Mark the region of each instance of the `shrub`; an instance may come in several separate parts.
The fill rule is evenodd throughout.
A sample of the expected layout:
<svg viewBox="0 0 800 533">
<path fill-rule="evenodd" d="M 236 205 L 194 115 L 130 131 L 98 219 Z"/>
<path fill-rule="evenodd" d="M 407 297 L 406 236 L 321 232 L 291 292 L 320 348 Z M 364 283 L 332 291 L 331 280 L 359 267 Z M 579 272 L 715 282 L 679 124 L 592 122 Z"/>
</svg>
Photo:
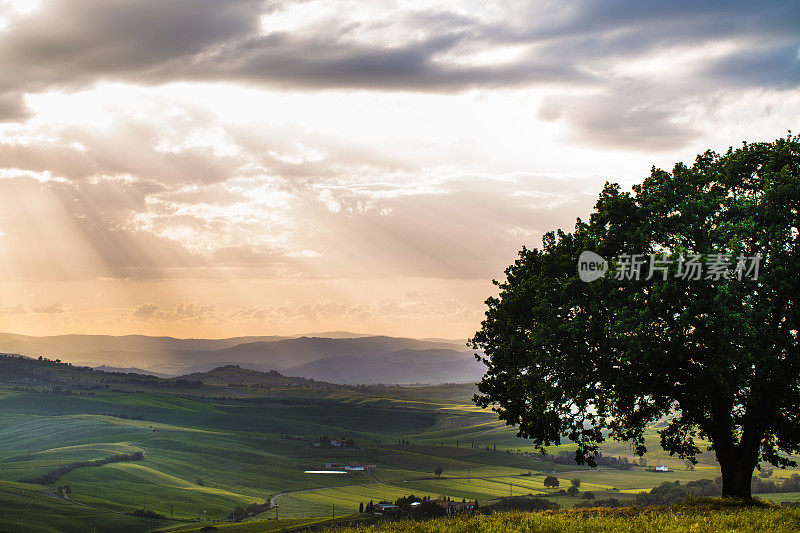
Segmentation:
<svg viewBox="0 0 800 533">
<path fill-rule="evenodd" d="M 489 506 L 493 511 L 533 511 L 554 510 L 562 508 L 559 504 L 541 497 L 514 496 L 510 497 L 505 497 L 494 503 Z"/>
</svg>

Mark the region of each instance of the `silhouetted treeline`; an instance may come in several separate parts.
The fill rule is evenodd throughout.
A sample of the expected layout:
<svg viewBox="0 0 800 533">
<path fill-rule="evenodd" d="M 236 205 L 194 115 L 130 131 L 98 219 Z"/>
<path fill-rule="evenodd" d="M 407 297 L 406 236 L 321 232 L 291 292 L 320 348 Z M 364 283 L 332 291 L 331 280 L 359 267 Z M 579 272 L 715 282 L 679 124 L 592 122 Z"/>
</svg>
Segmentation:
<svg viewBox="0 0 800 533">
<path fill-rule="evenodd" d="M 774 480 L 763 480 L 757 477 L 753 477 L 752 486 L 752 491 L 755 493 L 775 493 L 796 492 L 800 492 L 800 474 L 795 473 L 788 478 Z"/>
<path fill-rule="evenodd" d="M 532 496 L 512 496 L 501 498 L 496 502 L 487 507 L 495 511 L 523 511 L 527 512 L 549 510 L 556 510 L 562 508 L 559 504 L 542 497 Z"/>
<path fill-rule="evenodd" d="M 601 452 L 596 452 L 598 453 L 594 456 L 597 466 L 601 466 L 623 470 L 630 470 L 635 464 L 629 461 L 627 457 L 604 456 Z M 536 453 L 528 455 L 537 460 L 563 465 L 568 465 L 570 466 L 578 464 L 575 460 L 575 454 L 571 451 L 562 451 L 556 455 L 544 454 Z"/>
<path fill-rule="evenodd" d="M 165 520 L 168 518 L 164 515 L 156 512 L 152 510 L 139 509 L 125 514 L 130 516 L 160 520 Z"/>
</svg>

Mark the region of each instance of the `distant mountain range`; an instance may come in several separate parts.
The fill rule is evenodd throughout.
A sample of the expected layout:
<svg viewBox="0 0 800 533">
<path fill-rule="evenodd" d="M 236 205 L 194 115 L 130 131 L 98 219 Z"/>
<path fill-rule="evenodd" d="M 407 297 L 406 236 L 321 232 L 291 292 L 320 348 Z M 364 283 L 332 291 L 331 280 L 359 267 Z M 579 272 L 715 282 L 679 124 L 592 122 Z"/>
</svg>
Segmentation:
<svg viewBox="0 0 800 533">
<path fill-rule="evenodd" d="M 39 355 L 112 371 L 147 373 L 160 376 L 174 376 L 205 372 L 224 365 L 238 365 L 242 368 L 263 371 L 275 370 L 287 375 L 343 384 L 476 382 L 483 375 L 485 367 L 474 359 L 472 351 L 467 350 L 464 341 L 440 339 L 413 339 L 331 332 L 307 336 L 284 337 L 278 336 L 254 337 L 238 337 L 223 339 L 178 339 L 173 337 L 72 335 L 37 337 L 0 333 L 0 352 L 17 353 L 33 356 Z"/>
</svg>

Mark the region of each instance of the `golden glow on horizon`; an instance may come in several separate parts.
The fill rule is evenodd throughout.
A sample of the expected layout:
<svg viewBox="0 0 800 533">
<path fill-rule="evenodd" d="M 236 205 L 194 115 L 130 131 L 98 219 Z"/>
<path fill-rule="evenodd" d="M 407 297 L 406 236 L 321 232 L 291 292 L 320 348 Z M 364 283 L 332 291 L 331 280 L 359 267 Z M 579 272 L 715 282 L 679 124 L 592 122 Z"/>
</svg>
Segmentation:
<svg viewBox="0 0 800 533">
<path fill-rule="evenodd" d="M 762 13 L 774 32 L 759 31 L 760 21 L 726 29 L 712 10 L 662 7 L 597 13 L 593 4 L 479 2 L 472 0 L 266 3 L 208 2 L 203 9 L 184 11 L 180 2 L 82 2 L 0 0 L 0 283 L 0 331 L 45 335 L 57 333 L 134 333 L 202 337 L 342 330 L 422 337 L 468 337 L 478 328 L 492 285 L 522 246 L 537 247 L 546 231 L 573 226 L 576 217 L 586 217 L 606 180 L 628 187 L 648 174 L 652 165 L 667 169 L 710 148 L 722 151 L 741 141 L 774 140 L 800 118 L 800 94 L 786 64 L 796 64 L 796 31 L 781 26 L 782 14 Z M 754 8 L 737 4 L 729 20 L 753 20 Z"/>
</svg>

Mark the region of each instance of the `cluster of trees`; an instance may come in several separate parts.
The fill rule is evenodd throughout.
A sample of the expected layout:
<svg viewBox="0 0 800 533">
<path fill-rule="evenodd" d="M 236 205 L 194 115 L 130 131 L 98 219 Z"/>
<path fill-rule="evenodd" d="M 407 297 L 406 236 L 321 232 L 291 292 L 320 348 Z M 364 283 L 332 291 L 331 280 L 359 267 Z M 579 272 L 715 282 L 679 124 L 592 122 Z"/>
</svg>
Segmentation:
<svg viewBox="0 0 800 533">
<path fill-rule="evenodd" d="M 448 512 L 429 496 L 418 497 L 413 494 L 401 497 L 392 502 L 399 508 L 391 511 L 383 511 L 384 516 L 395 518 L 407 518 L 420 520 L 445 516 Z M 359 512 L 373 513 L 377 505 L 371 500 L 365 506 L 363 502 L 359 504 Z M 468 502 L 463 498 L 461 503 L 465 504 L 464 509 L 467 509 L 466 504 L 473 503 L 470 508 L 473 512 L 479 510 L 479 504 L 477 500 L 473 502 Z M 377 503 L 382 504 L 392 503 L 384 500 Z M 452 501 L 448 496 L 444 501 Z M 419 502 L 419 505 L 411 505 Z"/>
<path fill-rule="evenodd" d="M 648 493 L 640 493 L 637 497 L 637 503 L 645 504 L 658 504 L 662 501 L 667 504 L 682 501 L 687 495 L 702 496 L 720 496 L 723 491 L 723 477 L 717 477 L 713 479 L 701 479 L 688 482 L 683 486 L 677 481 L 673 483 L 665 482 Z M 752 493 L 771 493 L 800 492 L 800 474 L 796 474 L 784 479 L 766 481 L 755 476 L 752 477 Z"/>
<path fill-rule="evenodd" d="M 572 480 L 571 481 L 571 486 L 565 491 L 561 490 L 564 494 L 568 494 L 571 496 L 576 496 L 580 492 L 579 488 L 581 484 L 581 480 L 577 478 Z M 550 475 L 545 477 L 544 482 L 544 486 L 547 488 L 556 488 L 560 486 L 560 482 L 558 478 L 554 476 Z"/>
<path fill-rule="evenodd" d="M 246 507 L 239 506 L 230 513 L 227 517 L 228 520 L 240 521 L 244 519 L 265 512 L 271 508 L 269 501 L 262 504 L 253 503 Z"/>
<path fill-rule="evenodd" d="M 204 387 L 204 383 L 201 381 L 195 381 L 184 379 L 175 379 L 162 382 L 163 385 L 170 386 L 178 388 L 200 388 Z"/>
<path fill-rule="evenodd" d="M 581 480 L 577 478 L 572 480 L 571 481 L 571 485 L 567 490 L 566 492 L 571 496 L 577 496 L 580 492 L 579 488 L 581 484 Z"/>
<path fill-rule="evenodd" d="M 671 482 L 664 482 L 660 485 L 654 488 L 649 492 L 642 492 L 636 495 L 634 502 L 638 505 L 669 505 L 682 502 L 689 496 L 720 496 L 722 493 L 722 478 L 718 476 L 715 480 L 703 479 L 689 482 L 683 485 L 679 481 Z"/>
<path fill-rule="evenodd" d="M 593 494 L 588 491 L 584 493 L 584 501 L 576 504 L 575 508 L 604 507 L 624 507 L 634 505 L 642 506 L 655 505 L 670 505 L 684 502 L 688 496 L 720 496 L 722 491 L 722 478 L 718 476 L 715 480 L 703 479 L 689 482 L 683 485 L 679 481 L 671 482 L 665 482 L 647 492 L 641 492 L 632 500 L 621 500 L 617 498 L 595 499 Z"/>
<path fill-rule="evenodd" d="M 633 501 L 623 501 L 613 498 L 582 502 L 575 507 L 619 507 L 633 504 L 642 506 L 653 505 L 670 505 L 684 502 L 688 496 L 697 496 L 716 497 L 722 495 L 723 489 L 723 479 L 720 475 L 714 479 L 700 479 L 683 484 L 679 481 L 665 482 L 647 492 L 640 492 Z M 752 481 L 752 493 L 763 493 L 800 492 L 800 474 L 793 474 L 791 477 L 776 481 L 765 481 L 753 476 Z"/>
<path fill-rule="evenodd" d="M 582 502 L 578 502 L 574 507 L 576 508 L 580 508 L 609 507 L 613 508 L 618 507 L 625 507 L 630 505 L 629 501 L 623 501 L 617 498 L 613 498 L 601 499 L 597 500 L 593 499 L 588 499 Z"/>
<path fill-rule="evenodd" d="M 556 510 L 562 507 L 557 503 L 541 497 L 519 496 L 511 496 L 509 497 L 504 497 L 489 506 L 490 509 L 496 511 L 531 511 Z"/>
<path fill-rule="evenodd" d="M 800 474 L 795 473 L 788 478 L 773 481 L 773 480 L 766 481 L 758 478 L 759 477 L 753 477 L 752 484 L 753 493 L 773 493 L 796 492 L 800 492 Z"/>
<path fill-rule="evenodd" d="M 162 385 L 164 382 L 155 376 L 145 375 L 132 373 L 129 373 L 120 375 L 131 376 L 120 379 L 112 379 L 106 380 L 111 383 L 135 384 L 140 385 L 152 385 L 157 384 L 161 381 Z M 202 383 L 200 383 L 201 387 Z"/>
<path fill-rule="evenodd" d="M 603 466 L 623 470 L 630 470 L 635 464 L 633 463 L 626 457 L 603 456 L 602 453 L 598 452 L 595 457 L 595 461 L 598 466 Z"/>
<path fill-rule="evenodd" d="M 138 509 L 137 510 L 127 513 L 127 515 L 141 518 L 146 518 L 158 520 L 165 520 L 168 518 L 164 515 L 156 512 L 152 510 Z"/>
<path fill-rule="evenodd" d="M 597 451 L 593 456 L 594 461 L 597 466 L 603 466 L 623 470 L 628 470 L 640 463 L 631 462 L 627 457 L 604 456 L 601 452 Z M 563 465 L 573 465 L 577 464 L 574 452 L 566 451 L 562 451 L 555 455 L 541 453 L 533 454 L 533 458 L 537 460 Z"/>
<path fill-rule="evenodd" d="M 78 468 L 87 467 L 96 467 L 111 463 L 130 461 L 139 461 L 144 459 L 142 452 L 135 452 L 131 454 L 122 454 L 111 456 L 98 460 L 73 462 L 52 470 L 43 476 L 32 478 L 22 478 L 17 481 L 21 483 L 29 483 L 43 485 L 47 485 L 55 482 L 63 475 L 68 473 Z"/>
<path fill-rule="evenodd" d="M 423 519 L 434 518 L 443 516 L 447 513 L 428 496 L 420 497 L 411 494 L 411 495 L 398 498 L 394 503 L 399 508 L 391 511 L 383 511 L 384 516 L 393 518 L 404 518 Z M 371 500 L 366 505 L 360 503 L 359 508 L 359 512 L 372 513 L 375 509 L 376 504 Z M 378 504 L 393 503 L 388 501 L 382 501 Z M 412 507 L 411 503 L 420 503 L 420 505 Z"/>
</svg>

